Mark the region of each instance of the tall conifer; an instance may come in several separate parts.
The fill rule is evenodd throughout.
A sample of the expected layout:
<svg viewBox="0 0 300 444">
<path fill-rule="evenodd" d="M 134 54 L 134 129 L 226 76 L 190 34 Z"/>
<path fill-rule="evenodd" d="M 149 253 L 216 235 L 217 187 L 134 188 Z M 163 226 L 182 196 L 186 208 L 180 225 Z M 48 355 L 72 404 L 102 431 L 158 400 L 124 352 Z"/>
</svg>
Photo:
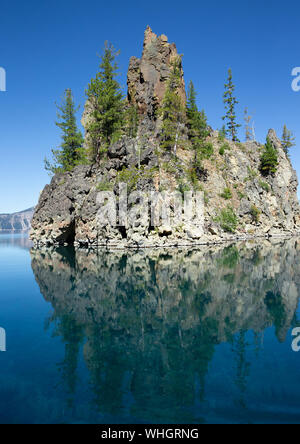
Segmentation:
<svg viewBox="0 0 300 444">
<path fill-rule="evenodd" d="M 288 157 L 289 155 L 289 149 L 294 146 L 295 146 L 295 138 L 290 130 L 288 130 L 286 125 L 284 125 L 282 137 L 282 145 L 285 152 Z"/>
<path fill-rule="evenodd" d="M 52 162 L 46 159 L 45 160 L 45 168 L 52 174 L 59 172 L 71 171 L 76 165 L 85 162 L 85 150 L 83 147 L 83 137 L 77 126 L 76 119 L 76 113 L 80 107 L 76 108 L 71 89 L 66 89 L 60 105 L 57 105 L 58 112 L 57 113 L 58 120 L 55 124 L 62 130 L 62 141 L 59 149 L 52 149 L 53 160 Z"/>
<path fill-rule="evenodd" d="M 238 102 L 234 94 L 235 86 L 232 79 L 232 71 L 230 68 L 228 71 L 228 79 L 225 85 L 225 91 L 223 97 L 225 108 L 226 113 L 222 120 L 227 121 L 227 132 L 230 136 L 232 140 L 236 142 L 239 141 L 237 135 L 237 131 L 240 126 L 236 121 L 235 106 Z"/>
<path fill-rule="evenodd" d="M 87 125 L 88 139 L 92 160 L 99 161 L 101 154 L 105 152 L 110 144 L 114 142 L 120 136 L 122 127 L 124 122 L 124 103 L 120 85 L 116 79 L 118 66 L 115 60 L 118 53 L 111 44 L 105 42 L 104 52 L 101 58 L 100 70 L 91 81 L 86 92 L 91 110 L 89 123 Z"/>
<path fill-rule="evenodd" d="M 182 142 L 181 132 L 181 128 L 186 119 L 186 113 L 184 105 L 178 91 L 180 83 L 181 73 L 181 61 L 179 57 L 173 61 L 171 73 L 168 82 L 166 90 L 159 113 L 162 118 L 162 138 L 161 147 L 173 151 L 175 156 L 178 145 Z"/>
</svg>

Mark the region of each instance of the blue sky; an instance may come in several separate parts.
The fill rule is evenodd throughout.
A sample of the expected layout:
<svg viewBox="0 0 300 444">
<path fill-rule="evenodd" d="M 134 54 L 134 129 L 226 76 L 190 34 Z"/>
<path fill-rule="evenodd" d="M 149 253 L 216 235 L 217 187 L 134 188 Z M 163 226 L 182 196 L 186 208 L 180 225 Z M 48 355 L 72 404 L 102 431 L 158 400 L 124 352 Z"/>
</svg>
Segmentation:
<svg viewBox="0 0 300 444">
<path fill-rule="evenodd" d="M 272 127 L 280 134 L 284 123 L 294 132 L 298 142 L 291 155 L 295 167 L 300 173 L 300 129 L 299 125 L 300 103 L 300 93 L 293 92 L 291 88 L 293 66 L 300 66 L 299 43 L 299 26 L 300 4 L 296 1 L 263 0 L 185 1 L 170 0 L 145 2 L 139 1 L 119 1 L 109 2 L 90 0 L 28 1 L 1 2 L 0 23 L 0 66 L 7 70 L 7 92 L 0 92 L 0 212 L 10 212 L 24 209 L 37 203 L 39 193 L 50 178 L 43 168 L 43 160 L 59 143 L 59 131 L 54 123 L 56 115 L 55 102 L 59 100 L 65 88 L 71 88 L 82 111 L 84 102 L 84 91 L 90 79 L 95 75 L 99 61 L 96 54 L 101 53 L 105 39 L 111 41 L 121 52 L 119 59 L 120 69 L 120 81 L 126 89 L 126 75 L 130 55 L 141 56 L 143 33 L 148 23 L 156 34 L 164 33 L 175 43 L 183 58 L 186 84 L 192 78 L 198 92 L 198 105 L 207 112 L 209 124 L 215 128 L 220 128 L 223 111 L 222 95 L 228 67 L 232 67 L 239 103 L 238 114 L 240 121 L 246 105 L 253 114 L 258 140 L 263 142 L 268 129 Z"/>
</svg>

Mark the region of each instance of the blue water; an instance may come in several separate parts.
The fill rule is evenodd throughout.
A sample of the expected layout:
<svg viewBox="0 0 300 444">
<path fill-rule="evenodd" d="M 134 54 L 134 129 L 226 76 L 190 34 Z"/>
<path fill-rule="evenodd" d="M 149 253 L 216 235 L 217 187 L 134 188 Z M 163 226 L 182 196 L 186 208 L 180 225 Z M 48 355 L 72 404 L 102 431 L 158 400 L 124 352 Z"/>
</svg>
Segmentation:
<svg viewBox="0 0 300 444">
<path fill-rule="evenodd" d="M 0 235 L 0 326 L 6 330 L 6 352 L 0 352 L 0 423 L 300 423 L 300 354 L 292 350 L 292 328 L 299 326 L 300 244 L 297 239 L 217 247 L 204 247 L 190 251 L 186 250 L 113 252 L 74 251 L 70 249 L 33 250 L 25 235 Z"/>
</svg>

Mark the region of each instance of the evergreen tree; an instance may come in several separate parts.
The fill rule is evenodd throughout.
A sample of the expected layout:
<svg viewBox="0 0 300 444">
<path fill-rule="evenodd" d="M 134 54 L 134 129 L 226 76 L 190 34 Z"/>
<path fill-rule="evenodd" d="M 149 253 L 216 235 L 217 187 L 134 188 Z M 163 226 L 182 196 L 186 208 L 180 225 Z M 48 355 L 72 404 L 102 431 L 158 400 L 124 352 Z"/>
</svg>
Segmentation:
<svg viewBox="0 0 300 444">
<path fill-rule="evenodd" d="M 138 106 L 132 105 L 127 108 L 125 114 L 125 131 L 128 136 L 134 139 L 137 135 L 138 130 L 139 118 L 137 107 Z"/>
<path fill-rule="evenodd" d="M 224 141 L 226 137 L 227 134 L 225 125 L 223 125 L 221 129 L 219 131 L 219 136 L 218 134 L 219 141 Z"/>
<path fill-rule="evenodd" d="M 289 149 L 294 146 L 295 146 L 295 139 L 292 132 L 289 130 L 288 130 L 286 125 L 284 125 L 282 139 L 282 145 L 285 152 L 288 157 L 289 155 Z"/>
<path fill-rule="evenodd" d="M 86 92 L 91 109 L 91 118 L 87 128 L 91 156 L 93 161 L 99 161 L 101 153 L 105 152 L 110 144 L 117 140 L 120 135 L 124 120 L 124 103 L 120 85 L 116 79 L 118 66 L 115 60 L 118 53 L 111 44 L 105 42 L 104 52 L 101 58 L 100 70 L 91 81 Z"/>
<path fill-rule="evenodd" d="M 185 123 L 186 117 L 185 108 L 182 100 L 178 93 L 178 89 L 180 84 L 181 72 L 181 60 L 179 56 L 173 63 L 171 73 L 168 82 L 166 90 L 159 113 L 162 118 L 162 140 L 161 147 L 171 150 L 176 155 L 177 146 L 182 142 L 181 133 L 181 126 Z"/>
<path fill-rule="evenodd" d="M 207 118 L 205 114 L 204 110 L 198 111 L 196 100 L 196 92 L 192 81 L 191 80 L 188 87 L 187 104 L 187 115 L 189 130 L 189 135 L 192 140 L 197 139 L 204 140 L 209 134 L 207 126 Z"/>
<path fill-rule="evenodd" d="M 207 171 L 202 164 L 202 160 L 211 156 L 213 149 L 211 144 L 206 143 L 205 139 L 209 134 L 207 123 L 207 118 L 204 111 L 205 110 L 199 111 L 196 102 L 196 92 L 192 81 L 190 81 L 188 88 L 186 111 L 189 131 L 189 137 L 191 141 L 194 152 L 194 158 L 191 167 L 191 172 L 194 182 L 196 177 L 199 180 L 207 180 Z"/>
<path fill-rule="evenodd" d="M 241 125 L 237 124 L 236 121 L 235 106 L 238 102 L 234 95 L 235 86 L 232 80 L 232 71 L 230 68 L 228 71 L 228 80 L 225 86 L 225 92 L 223 96 L 224 100 L 225 109 L 226 113 L 222 120 L 227 120 L 227 132 L 230 136 L 233 141 L 238 142 L 237 131 Z"/>
<path fill-rule="evenodd" d="M 260 170 L 263 175 L 273 175 L 276 173 L 278 165 L 278 157 L 277 152 L 270 139 L 268 137 L 260 160 Z"/>
<path fill-rule="evenodd" d="M 83 147 L 83 137 L 77 126 L 76 119 L 76 113 L 78 110 L 75 105 L 71 89 L 66 89 L 62 101 L 61 105 L 57 105 L 58 110 L 57 115 L 59 121 L 55 123 L 62 130 L 62 142 L 59 149 L 52 149 L 53 160 L 52 164 L 49 160 L 45 159 L 45 168 L 52 174 L 60 172 L 70 171 L 78 164 L 85 162 L 85 150 Z"/>
</svg>

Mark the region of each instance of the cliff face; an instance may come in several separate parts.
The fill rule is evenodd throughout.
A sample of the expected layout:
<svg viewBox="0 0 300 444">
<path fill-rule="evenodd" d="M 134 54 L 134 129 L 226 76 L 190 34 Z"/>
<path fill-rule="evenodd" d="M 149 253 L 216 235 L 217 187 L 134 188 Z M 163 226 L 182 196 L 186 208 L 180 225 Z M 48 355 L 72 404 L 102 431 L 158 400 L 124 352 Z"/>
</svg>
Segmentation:
<svg viewBox="0 0 300 444">
<path fill-rule="evenodd" d="M 31 222 L 33 215 L 34 211 L 34 207 L 21 212 L 9 214 L 0 214 L 0 232 L 3 231 L 29 231 L 31 227 Z"/>
<path fill-rule="evenodd" d="M 147 27 L 144 38 L 143 51 L 141 59 L 133 57 L 130 60 L 127 78 L 128 94 L 128 101 L 130 105 L 136 105 L 141 118 L 141 125 L 144 130 L 155 131 L 156 127 L 156 112 L 162 102 L 166 89 L 168 79 L 170 75 L 171 64 L 176 60 L 180 60 L 175 44 L 168 43 L 168 38 L 164 35 L 158 36 L 152 32 L 151 28 Z M 181 75 L 180 84 L 178 92 L 184 104 L 186 102 L 185 83 L 184 83 L 182 66 L 180 62 Z"/>
<path fill-rule="evenodd" d="M 133 138 L 123 137 L 109 148 L 99 164 L 90 166 L 78 166 L 71 172 L 55 176 L 42 193 L 32 221 L 31 239 L 38 244 L 55 244 L 74 243 L 78 245 L 104 245 L 110 247 L 142 247 L 175 245 L 189 245 L 260 236 L 291 235 L 299 232 L 300 213 L 297 195 L 297 177 L 274 130 L 269 131 L 269 138 L 277 152 L 279 164 L 276 174 L 263 177 L 259 171 L 260 159 L 263 146 L 256 142 L 234 143 L 226 140 L 226 150 L 218 132 L 211 131 L 206 141 L 211 147 L 211 156 L 203 162 L 204 174 L 191 178 L 192 163 L 194 158 L 193 150 L 184 144 L 177 146 L 176 155 L 160 148 L 160 136 L 161 122 L 157 112 L 165 92 L 173 60 L 178 57 L 175 45 L 168 43 L 166 36 L 158 37 L 147 27 L 141 59 L 131 58 L 128 73 L 128 103 L 137 107 L 140 118 L 137 136 Z M 121 196 L 119 189 L 119 183 L 126 183 L 129 192 L 140 191 L 140 199 L 146 199 L 151 190 L 164 192 L 196 190 L 202 194 L 204 219 L 204 224 L 197 224 L 194 219 L 188 222 L 172 223 L 155 226 L 149 221 L 150 204 L 145 206 L 133 224 L 106 224 L 101 219 L 103 213 L 113 215 L 119 212 Z M 115 204 L 110 199 L 105 207 L 98 194 L 103 192 L 113 192 Z M 183 103 L 186 101 L 182 66 L 178 92 Z M 138 212 L 138 197 L 128 202 L 128 209 Z M 87 103 L 83 118 L 83 124 L 89 119 L 89 104 Z M 173 202 L 170 209 L 172 219 L 176 210 Z"/>
</svg>

